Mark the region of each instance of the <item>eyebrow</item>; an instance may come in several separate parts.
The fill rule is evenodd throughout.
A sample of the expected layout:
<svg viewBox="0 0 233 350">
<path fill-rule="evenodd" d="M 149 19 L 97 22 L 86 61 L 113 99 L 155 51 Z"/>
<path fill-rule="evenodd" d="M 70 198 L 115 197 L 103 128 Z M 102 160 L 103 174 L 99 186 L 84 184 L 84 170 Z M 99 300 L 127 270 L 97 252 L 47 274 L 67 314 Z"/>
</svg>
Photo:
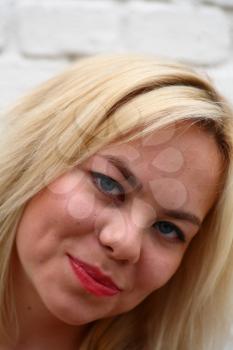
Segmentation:
<svg viewBox="0 0 233 350">
<path fill-rule="evenodd" d="M 143 187 L 142 183 L 139 180 L 130 169 L 124 160 L 112 155 L 103 155 L 101 154 L 100 156 L 105 159 L 107 160 L 120 171 L 122 175 L 125 179 L 130 185 L 133 189 L 138 188 L 136 189 L 141 190 Z"/>
<path fill-rule="evenodd" d="M 100 154 L 98 155 L 107 160 L 120 171 L 123 176 L 131 186 L 132 188 L 136 188 L 140 191 L 143 187 L 142 183 L 139 180 L 130 169 L 124 160 L 118 157 L 111 155 L 106 155 Z M 200 218 L 199 218 L 195 215 L 191 213 L 186 211 L 174 210 L 165 210 L 167 209 L 163 210 L 163 215 L 164 215 L 180 220 L 187 221 L 199 227 L 202 225 L 202 222 Z"/>
<path fill-rule="evenodd" d="M 195 225 L 199 227 L 201 227 L 202 223 L 202 221 L 195 215 L 189 212 L 182 211 L 176 210 L 164 210 L 163 213 L 168 216 L 173 218 L 181 220 L 188 221 Z"/>
</svg>

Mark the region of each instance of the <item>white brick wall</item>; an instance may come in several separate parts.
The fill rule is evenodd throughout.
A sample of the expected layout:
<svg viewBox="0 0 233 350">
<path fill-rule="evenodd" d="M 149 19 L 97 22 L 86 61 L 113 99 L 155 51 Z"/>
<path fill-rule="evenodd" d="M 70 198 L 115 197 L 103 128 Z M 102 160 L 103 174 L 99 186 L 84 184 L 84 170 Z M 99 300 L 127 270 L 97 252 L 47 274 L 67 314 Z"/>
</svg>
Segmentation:
<svg viewBox="0 0 233 350">
<path fill-rule="evenodd" d="M 227 6 L 232 7 L 233 5 L 233 1 L 231 0 L 206 0 L 205 3 L 207 3 L 217 5 L 224 6 L 229 7 Z"/>
<path fill-rule="evenodd" d="M 174 58 L 182 59 L 195 62 L 197 64 L 219 64 L 228 58 L 231 43 L 230 36 L 230 26 L 223 11 L 219 8 L 203 6 L 196 6 L 188 4 L 165 4 L 165 5 L 154 2 L 145 3 L 141 1 L 135 2 L 131 1 L 128 11 L 128 18 L 126 32 L 127 47 L 134 50 L 138 49 L 156 54 L 160 54 Z"/>
<path fill-rule="evenodd" d="M 170 0 L 164 1 L 146 0 L 21 0 L 0 0 L 0 110 L 6 107 L 19 96 L 40 82 L 60 71 L 76 57 L 103 52 L 121 52 L 127 51 L 142 52 L 179 59 L 207 70 L 222 92 L 233 101 L 233 0 Z"/>
<path fill-rule="evenodd" d="M 19 49 L 22 54 L 28 54 L 34 56 L 58 56 L 74 54 L 92 54 L 107 50 L 114 50 L 116 46 L 120 46 L 120 32 L 122 16 L 122 10 L 119 3 L 109 0 L 103 1 L 66 1 L 62 2 L 50 1 L 42 1 L 35 3 L 27 1 L 19 2 L 17 11 L 19 23 Z"/>
<path fill-rule="evenodd" d="M 31 60 L 27 58 L 22 59 L 22 58 L 13 53 L 9 53 L 0 58 L 0 109 L 3 109 L 9 105 L 19 96 L 27 92 L 30 88 L 35 86 L 39 83 L 44 81 L 61 70 L 66 67 L 68 61 L 62 60 L 56 60 L 52 61 L 48 60 Z"/>
<path fill-rule="evenodd" d="M 7 33 L 6 33 L 7 15 L 7 10 L 8 8 L 6 2 L 4 0 L 0 0 L 0 52 L 2 51 L 6 42 L 6 37 Z"/>
</svg>

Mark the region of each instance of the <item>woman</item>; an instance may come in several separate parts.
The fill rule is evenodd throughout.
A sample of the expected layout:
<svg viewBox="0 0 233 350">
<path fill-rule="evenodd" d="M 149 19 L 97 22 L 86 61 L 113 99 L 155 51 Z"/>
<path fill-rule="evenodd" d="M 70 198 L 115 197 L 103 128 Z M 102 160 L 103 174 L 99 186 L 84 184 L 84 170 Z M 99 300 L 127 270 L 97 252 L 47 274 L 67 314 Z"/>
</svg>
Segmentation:
<svg viewBox="0 0 233 350">
<path fill-rule="evenodd" d="M 232 113 L 226 102 L 218 93 L 207 79 L 183 64 L 132 54 L 104 55 L 82 59 L 20 100 L 6 115 L 7 124 L 0 159 L 1 270 L 0 309 L 1 350 L 26 349 L 136 350 L 196 350 L 221 349 L 228 334 L 231 320 L 232 269 L 231 264 L 233 256 L 232 204 L 233 128 Z"/>
</svg>

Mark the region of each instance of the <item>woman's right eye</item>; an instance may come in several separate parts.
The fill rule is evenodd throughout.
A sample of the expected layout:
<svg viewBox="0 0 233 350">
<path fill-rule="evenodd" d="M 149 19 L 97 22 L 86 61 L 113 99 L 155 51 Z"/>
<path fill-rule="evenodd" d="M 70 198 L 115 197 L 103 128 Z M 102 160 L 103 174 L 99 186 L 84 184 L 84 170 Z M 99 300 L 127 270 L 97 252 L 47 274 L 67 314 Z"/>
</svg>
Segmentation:
<svg viewBox="0 0 233 350">
<path fill-rule="evenodd" d="M 91 172 L 91 176 L 94 183 L 101 192 L 112 197 L 117 200 L 124 201 L 125 199 L 125 191 L 123 187 L 115 180 L 110 177 L 98 172 Z"/>
<path fill-rule="evenodd" d="M 184 234 L 181 229 L 180 229 L 175 225 L 174 224 L 167 221 L 160 221 L 154 224 L 154 228 L 158 231 L 159 231 L 159 234 L 169 240 L 172 240 L 177 239 L 182 242 L 186 242 L 186 238 Z"/>
</svg>

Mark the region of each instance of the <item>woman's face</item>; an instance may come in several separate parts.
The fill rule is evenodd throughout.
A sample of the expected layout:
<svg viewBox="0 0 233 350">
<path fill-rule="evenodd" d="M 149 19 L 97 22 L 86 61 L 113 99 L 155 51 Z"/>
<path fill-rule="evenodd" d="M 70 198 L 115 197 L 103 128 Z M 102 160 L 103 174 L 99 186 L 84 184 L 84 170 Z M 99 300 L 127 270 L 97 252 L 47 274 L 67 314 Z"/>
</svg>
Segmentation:
<svg viewBox="0 0 233 350">
<path fill-rule="evenodd" d="M 175 129 L 171 127 L 166 131 L 157 132 L 146 138 L 123 144 L 116 144 L 108 146 L 46 187 L 28 203 L 18 227 L 16 239 L 17 259 L 16 257 L 17 279 L 25 290 L 25 295 L 34 292 L 34 304 L 37 299 L 52 315 L 68 324 L 79 325 L 103 318 L 123 313 L 135 307 L 151 293 L 165 284 L 173 275 L 181 262 L 182 258 L 208 211 L 215 201 L 221 163 L 221 158 L 214 139 L 196 126 L 192 126 L 184 132 L 184 128 Z M 127 181 L 127 170 L 132 173 Z M 121 170 L 123 162 L 125 169 Z"/>
</svg>

